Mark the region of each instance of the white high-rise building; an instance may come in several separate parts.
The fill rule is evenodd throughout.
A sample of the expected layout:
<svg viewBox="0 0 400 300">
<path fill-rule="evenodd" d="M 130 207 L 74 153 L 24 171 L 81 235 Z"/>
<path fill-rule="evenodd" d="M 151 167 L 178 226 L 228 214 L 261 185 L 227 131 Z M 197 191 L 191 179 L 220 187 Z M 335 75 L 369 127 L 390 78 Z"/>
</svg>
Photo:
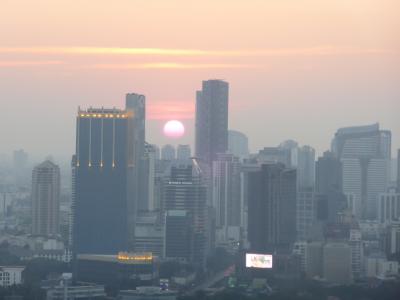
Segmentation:
<svg viewBox="0 0 400 300">
<path fill-rule="evenodd" d="M 60 168 L 48 159 L 34 168 L 32 174 L 32 233 L 36 235 L 43 235 L 47 236 L 51 235 L 55 235 L 59 233 L 60 186 Z"/>
<path fill-rule="evenodd" d="M 391 223 L 400 221 L 400 193 L 396 192 L 395 188 L 389 190 L 389 191 L 385 193 L 381 193 L 379 196 L 378 209 L 378 219 L 380 223 L 389 225 Z"/>
<path fill-rule="evenodd" d="M 231 227 L 235 227 L 239 228 L 241 223 L 241 213 L 240 172 L 240 164 L 239 159 L 231 154 L 217 154 L 217 160 L 213 162 L 213 170 L 212 174 L 213 178 L 212 183 L 212 193 L 213 205 L 216 215 L 216 226 L 218 233 L 217 238 L 219 237 L 223 240 L 229 239 L 229 233 L 234 232 L 228 228 Z"/>
<path fill-rule="evenodd" d="M 248 157 L 249 153 L 248 138 L 244 133 L 234 130 L 229 130 L 228 133 L 228 152 L 242 159 Z"/>
<path fill-rule="evenodd" d="M 367 219 L 376 219 L 378 208 L 378 195 L 386 191 L 390 180 L 391 139 L 391 131 L 379 130 L 379 124 L 372 125 L 355 127 L 342 128 L 338 130 L 332 142 L 332 151 L 336 157 L 341 160 L 343 168 L 343 191 L 347 196 L 352 195 L 354 199 L 353 203 L 355 214 L 358 218 Z"/>
</svg>

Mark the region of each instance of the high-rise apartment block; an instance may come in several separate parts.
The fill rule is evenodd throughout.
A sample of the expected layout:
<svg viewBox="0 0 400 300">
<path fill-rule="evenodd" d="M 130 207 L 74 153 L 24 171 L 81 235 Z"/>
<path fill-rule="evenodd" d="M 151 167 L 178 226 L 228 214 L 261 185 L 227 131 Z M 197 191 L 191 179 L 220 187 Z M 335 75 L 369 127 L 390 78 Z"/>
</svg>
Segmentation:
<svg viewBox="0 0 400 300">
<path fill-rule="evenodd" d="M 49 160 L 48 159 L 34 168 L 32 174 L 32 234 L 48 236 L 57 235 L 59 232 L 59 221 L 60 199 L 60 170 L 58 166 Z"/>
</svg>

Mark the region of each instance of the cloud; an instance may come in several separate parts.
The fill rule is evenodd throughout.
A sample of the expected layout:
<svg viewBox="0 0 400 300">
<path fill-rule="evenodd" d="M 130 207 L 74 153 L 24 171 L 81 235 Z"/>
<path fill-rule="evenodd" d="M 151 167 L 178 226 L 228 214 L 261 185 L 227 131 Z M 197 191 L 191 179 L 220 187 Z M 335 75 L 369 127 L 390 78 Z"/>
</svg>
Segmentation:
<svg viewBox="0 0 400 300">
<path fill-rule="evenodd" d="M 220 69 L 253 68 L 257 67 L 247 64 L 211 63 L 188 63 L 166 62 L 162 62 L 158 63 L 154 63 L 132 64 L 96 64 L 90 67 L 97 69 L 123 70 L 138 69 L 199 69 Z"/>
<path fill-rule="evenodd" d="M 14 61 L 8 60 L 6 61 L 0 61 L 0 68 L 4 68 L 23 67 L 29 67 L 46 66 L 57 65 L 61 65 L 66 64 L 62 61 L 39 61 L 41 60 L 35 61 Z"/>
<path fill-rule="evenodd" d="M 344 55 L 367 54 L 392 54 L 396 52 L 389 49 L 353 47 L 345 46 L 328 46 L 323 46 L 296 48 L 277 48 L 253 50 L 212 50 L 190 49 L 154 48 L 140 48 L 118 47 L 0 47 L 0 54 L 26 54 L 49 55 L 112 55 L 135 56 L 195 56 L 200 57 L 205 56 L 228 57 L 249 57 L 254 56 L 258 57 L 273 56 L 310 56 L 317 55 L 321 56 L 330 55 Z"/>
<path fill-rule="evenodd" d="M 163 120 L 176 119 L 180 120 L 187 119 L 194 119 L 194 105 L 193 101 L 172 101 L 164 100 L 166 101 L 158 102 L 148 103 L 146 109 L 149 114 L 145 117 L 150 120 Z"/>
</svg>

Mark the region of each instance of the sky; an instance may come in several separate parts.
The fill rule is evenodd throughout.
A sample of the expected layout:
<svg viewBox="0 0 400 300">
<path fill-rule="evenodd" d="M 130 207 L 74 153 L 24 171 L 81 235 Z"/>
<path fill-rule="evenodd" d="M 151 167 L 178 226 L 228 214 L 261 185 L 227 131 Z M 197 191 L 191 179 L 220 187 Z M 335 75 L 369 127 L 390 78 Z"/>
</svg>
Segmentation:
<svg viewBox="0 0 400 300">
<path fill-rule="evenodd" d="M 69 159 L 75 148 L 75 119 L 78 107 L 123 107 L 125 94 L 133 91 L 147 96 L 147 141 L 161 145 L 168 143 L 193 143 L 195 91 L 201 88 L 202 79 L 224 79 L 230 83 L 229 128 L 244 132 L 249 138 L 251 151 L 257 151 L 265 146 L 274 146 L 287 139 L 296 139 L 301 145 L 310 144 L 320 154 L 329 148 L 331 139 L 338 128 L 379 122 L 382 128 L 392 130 L 393 154 L 400 145 L 400 2 L 396 0 L 124 0 L 113 1 L 98 0 L 0 0 L 0 100 L 2 115 L 0 119 L 0 154 L 9 154 L 15 149 L 23 148 L 33 156 L 44 158 L 50 153 L 56 158 Z M 186 134 L 181 140 L 170 140 L 162 136 L 162 126 L 169 119 L 180 119 L 186 127 Z"/>
</svg>

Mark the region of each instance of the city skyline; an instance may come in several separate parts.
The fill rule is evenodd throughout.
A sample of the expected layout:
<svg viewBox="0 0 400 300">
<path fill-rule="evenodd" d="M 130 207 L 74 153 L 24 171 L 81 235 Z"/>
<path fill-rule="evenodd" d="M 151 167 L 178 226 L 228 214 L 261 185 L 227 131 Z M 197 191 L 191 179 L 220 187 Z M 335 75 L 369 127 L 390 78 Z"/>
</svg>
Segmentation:
<svg viewBox="0 0 400 300">
<path fill-rule="evenodd" d="M 162 134 L 162 125 L 169 119 L 180 119 L 187 129 L 187 134 L 178 143 L 194 145 L 194 129 L 195 91 L 201 87 L 201 81 L 214 78 L 223 79 L 230 83 L 230 129 L 242 131 L 249 137 L 250 149 L 255 152 L 267 145 L 277 145 L 284 139 L 295 139 L 301 144 L 313 146 L 319 155 L 329 148 L 330 138 L 337 128 L 380 122 L 382 128 L 392 129 L 394 149 L 400 148 L 400 128 L 396 111 L 399 107 L 399 36 L 398 2 L 392 0 L 344 1 L 317 1 L 313 0 L 293 1 L 241 1 L 184 1 L 122 1 L 110 8 L 107 1 L 86 1 L 77 5 L 61 0 L 57 5 L 47 0 L 24 2 L 23 7 L 16 1 L 5 1 L 0 12 L 0 35 L 2 39 L 0 50 L 0 101 L 5 109 L 2 120 L 6 124 L 15 123 L 11 134 L 5 126 L 1 126 L 0 133 L 3 139 L 1 153 L 8 153 L 21 148 L 41 158 L 50 153 L 67 159 L 73 151 L 74 131 L 74 115 L 79 105 L 85 108 L 92 106 L 121 107 L 126 93 L 136 92 L 147 96 L 148 142 L 162 145 L 170 142 Z M 31 124 L 28 129 L 14 120 L 23 120 Z M 260 127 L 275 129 L 258 132 Z M 45 147 L 47 139 L 56 141 Z"/>
</svg>

